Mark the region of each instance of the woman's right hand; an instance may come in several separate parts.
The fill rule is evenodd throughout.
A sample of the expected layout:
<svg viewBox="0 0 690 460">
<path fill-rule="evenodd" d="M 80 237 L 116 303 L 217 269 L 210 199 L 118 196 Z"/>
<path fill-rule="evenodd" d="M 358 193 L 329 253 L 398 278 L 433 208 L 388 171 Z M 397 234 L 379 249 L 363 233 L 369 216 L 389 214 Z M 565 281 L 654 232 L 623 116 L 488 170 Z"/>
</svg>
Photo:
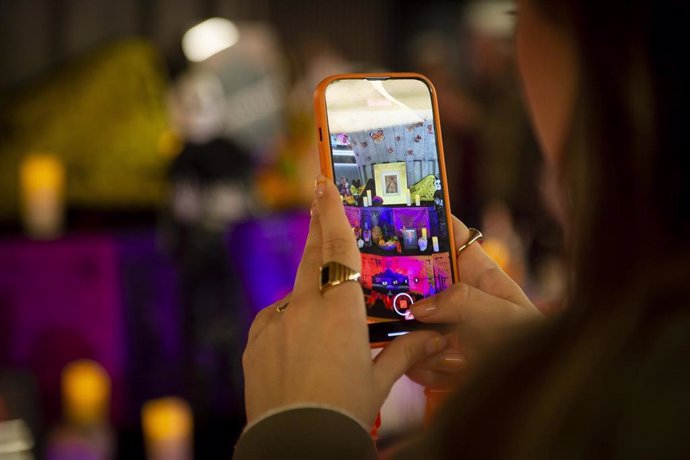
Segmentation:
<svg viewBox="0 0 690 460">
<path fill-rule="evenodd" d="M 434 296 L 420 301 L 412 306 L 412 312 L 417 320 L 427 323 L 456 323 L 455 331 L 450 336 L 447 347 L 436 355 L 418 363 L 406 374 L 414 381 L 428 388 L 443 387 L 455 383 L 469 364 L 475 362 L 482 353 L 506 337 L 510 331 L 523 324 L 541 320 L 543 316 L 527 297 L 522 290 L 483 250 L 479 244 L 472 244 L 457 257 L 460 282 Z M 453 225 L 456 247 L 462 246 L 469 238 L 469 230 L 461 221 L 453 216 Z"/>
</svg>

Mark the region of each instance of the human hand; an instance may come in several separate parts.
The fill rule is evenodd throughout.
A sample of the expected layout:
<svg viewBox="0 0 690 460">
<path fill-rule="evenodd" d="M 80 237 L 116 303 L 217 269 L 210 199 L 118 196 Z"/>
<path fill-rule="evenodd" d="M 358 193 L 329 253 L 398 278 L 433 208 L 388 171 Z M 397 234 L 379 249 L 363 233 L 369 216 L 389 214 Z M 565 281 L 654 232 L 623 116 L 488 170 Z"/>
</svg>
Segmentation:
<svg viewBox="0 0 690 460">
<path fill-rule="evenodd" d="M 243 356 L 246 412 L 249 423 L 272 410 L 294 405 L 322 405 L 339 409 L 352 415 L 366 427 L 372 426 L 378 412 L 393 384 L 416 362 L 439 351 L 446 346 L 445 339 L 436 332 L 422 331 L 401 336 L 391 343 L 372 362 L 363 295 L 359 282 L 347 282 L 321 292 L 319 288 L 319 269 L 326 262 L 335 261 L 361 272 L 361 260 L 351 227 L 345 215 L 339 194 L 334 183 L 321 176 L 317 181 L 309 233 L 288 306 L 280 312 L 276 307 L 280 302 L 266 308 L 257 315 L 250 329 L 248 343 Z"/>
<path fill-rule="evenodd" d="M 456 323 L 456 331 L 448 336 L 447 345 L 442 351 L 417 363 L 407 374 L 413 381 L 430 388 L 449 386 L 457 382 L 469 364 L 476 361 L 481 354 L 502 340 L 511 332 L 523 324 L 540 320 L 543 316 L 531 302 L 520 288 L 483 250 L 479 244 L 472 244 L 457 257 L 460 282 L 434 296 L 415 303 L 411 308 L 416 320 L 427 323 Z M 465 243 L 471 237 L 468 229 L 458 218 L 452 217 L 456 248 Z"/>
</svg>

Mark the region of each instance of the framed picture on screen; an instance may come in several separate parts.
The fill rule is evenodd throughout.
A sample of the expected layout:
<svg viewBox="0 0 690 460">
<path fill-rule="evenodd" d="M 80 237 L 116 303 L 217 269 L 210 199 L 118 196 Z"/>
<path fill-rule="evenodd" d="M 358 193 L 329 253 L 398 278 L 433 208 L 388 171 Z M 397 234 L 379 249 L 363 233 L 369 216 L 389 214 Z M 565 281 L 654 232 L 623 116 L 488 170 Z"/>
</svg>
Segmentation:
<svg viewBox="0 0 690 460">
<path fill-rule="evenodd" d="M 406 162 L 395 162 L 393 163 L 382 163 L 373 165 L 376 191 L 376 194 L 383 199 L 383 203 L 387 205 L 394 204 L 406 204 L 407 198 L 406 192 L 408 188 L 407 179 Z"/>
</svg>

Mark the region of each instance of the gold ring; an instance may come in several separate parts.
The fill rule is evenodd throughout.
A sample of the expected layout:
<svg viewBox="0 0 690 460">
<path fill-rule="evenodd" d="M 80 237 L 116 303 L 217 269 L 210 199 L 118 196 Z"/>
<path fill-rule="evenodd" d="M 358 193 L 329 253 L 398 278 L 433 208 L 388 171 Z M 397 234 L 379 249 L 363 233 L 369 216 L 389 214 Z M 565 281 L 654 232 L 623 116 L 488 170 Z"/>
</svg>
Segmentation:
<svg viewBox="0 0 690 460">
<path fill-rule="evenodd" d="M 473 228 L 469 228 L 470 236 L 467 242 L 457 249 L 457 254 L 458 256 L 471 245 L 476 242 L 482 242 L 484 237 L 482 233 L 477 229 Z"/>
<path fill-rule="evenodd" d="M 319 287 L 321 292 L 323 292 L 329 288 L 347 282 L 353 281 L 358 282 L 361 276 L 360 273 L 338 262 L 331 261 L 325 264 L 320 267 L 320 282 Z"/>
<path fill-rule="evenodd" d="M 275 310 L 280 313 L 281 313 L 287 309 L 290 299 L 292 293 L 288 293 L 288 294 L 274 304 L 276 305 Z"/>
</svg>

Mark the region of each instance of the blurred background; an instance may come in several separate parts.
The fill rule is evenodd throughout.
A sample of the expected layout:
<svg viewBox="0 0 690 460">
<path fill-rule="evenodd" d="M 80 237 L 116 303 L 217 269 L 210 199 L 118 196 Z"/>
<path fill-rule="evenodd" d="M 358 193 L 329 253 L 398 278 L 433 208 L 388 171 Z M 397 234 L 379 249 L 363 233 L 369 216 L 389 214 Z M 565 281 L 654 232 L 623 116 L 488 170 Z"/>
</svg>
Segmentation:
<svg viewBox="0 0 690 460">
<path fill-rule="evenodd" d="M 314 178 L 319 171 L 311 95 L 317 83 L 329 74 L 358 71 L 415 71 L 427 75 L 437 87 L 453 213 L 486 233 L 485 249 L 511 274 L 545 312 L 557 311 L 563 287 L 560 232 L 544 202 L 541 158 L 522 106 L 514 60 L 512 1 L 309 0 L 0 0 L 0 458 L 183 459 L 229 456 L 244 423 L 240 358 L 249 324 L 257 311 L 290 291 L 306 234 Z M 380 441 L 394 440 L 423 418 L 424 404 L 421 389 L 402 381 L 383 410 Z"/>
</svg>

